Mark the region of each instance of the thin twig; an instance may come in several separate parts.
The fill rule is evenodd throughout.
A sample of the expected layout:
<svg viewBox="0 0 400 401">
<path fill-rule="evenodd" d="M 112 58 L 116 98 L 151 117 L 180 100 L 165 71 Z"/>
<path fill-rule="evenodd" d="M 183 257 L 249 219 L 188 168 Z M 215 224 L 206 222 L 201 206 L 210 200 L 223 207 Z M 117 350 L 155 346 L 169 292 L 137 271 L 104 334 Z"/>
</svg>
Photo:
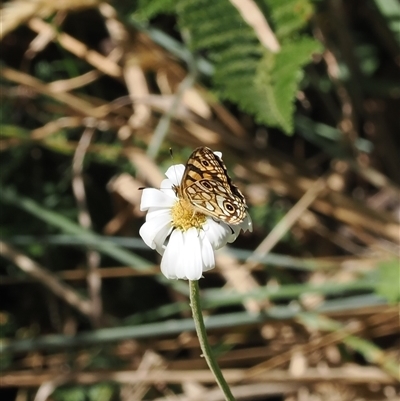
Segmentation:
<svg viewBox="0 0 400 401">
<path fill-rule="evenodd" d="M 86 196 L 83 177 L 82 176 L 84 158 L 92 139 L 94 132 L 94 128 L 88 128 L 83 132 L 75 152 L 72 164 L 73 175 L 72 186 L 78 209 L 78 219 L 80 224 L 87 229 L 91 229 L 92 225 L 91 218 L 87 207 Z M 91 319 L 92 323 L 95 327 L 99 327 L 102 313 L 101 284 L 101 278 L 99 274 L 98 269 L 100 262 L 100 253 L 92 249 L 89 249 L 86 254 L 88 267 L 87 282 L 92 303 Z"/>
<path fill-rule="evenodd" d="M 193 86 L 196 80 L 197 72 L 195 65 L 194 60 L 190 59 L 188 64 L 190 70 L 188 74 L 185 78 L 179 85 L 177 91 L 174 96 L 172 103 L 169 109 L 161 118 L 155 130 L 150 143 L 148 147 L 147 154 L 150 158 L 154 159 L 157 155 L 162 143 L 167 135 L 171 120 L 174 116 L 182 100 L 184 94 L 186 90 Z"/>
<path fill-rule="evenodd" d="M 48 32 L 54 34 L 53 40 L 57 39 L 58 43 L 71 53 L 87 62 L 103 73 L 116 78 L 120 78 L 122 75 L 122 71 L 121 67 L 109 58 L 104 56 L 98 52 L 86 46 L 84 43 L 65 33 L 60 33 L 51 25 L 38 18 L 34 18 L 29 21 L 28 26 L 34 31 L 38 33 Z"/>
<path fill-rule="evenodd" d="M 307 383 L 327 383 L 368 384 L 372 383 L 395 384 L 395 379 L 377 367 L 371 366 L 348 365 L 329 369 L 325 371 L 319 368 L 308 368 L 302 374 L 294 375 L 287 370 L 282 369 L 262 372 L 258 377 L 247 377 L 245 369 L 224 369 L 226 380 L 231 384 L 243 382 L 254 383 L 264 383 L 268 381 L 273 386 L 280 382 L 289 385 L 296 383 L 303 385 Z M 127 370 L 89 371 L 75 372 L 70 374 L 70 383 L 90 384 L 108 381 L 114 381 L 120 383 L 148 383 L 152 384 L 165 383 L 183 384 L 196 382 L 200 383 L 211 384 L 215 382 L 215 378 L 209 370 L 203 369 L 169 370 L 162 368 L 149 371 Z M 55 375 L 53 370 L 48 369 L 33 373 L 29 371 L 20 371 L 2 372 L 1 387 L 33 387 L 51 379 Z"/>
<path fill-rule="evenodd" d="M 72 288 L 65 284 L 57 278 L 49 271 L 13 247 L 1 241 L 0 242 L 0 255 L 10 260 L 18 267 L 27 274 L 33 277 L 40 282 L 57 296 L 86 316 L 90 316 L 92 309 L 91 302 L 76 293 Z"/>
<path fill-rule="evenodd" d="M 71 379 L 71 374 L 67 373 L 65 373 L 55 377 L 54 376 L 50 379 L 44 382 L 39 386 L 38 390 L 34 399 L 34 401 L 46 401 L 57 388 L 64 384 L 68 383 Z"/>
<path fill-rule="evenodd" d="M 252 27 L 260 42 L 269 50 L 274 53 L 278 53 L 280 49 L 280 45 L 275 34 L 269 25 L 268 22 L 255 1 L 251 0 L 229 0 L 235 8 L 236 7 L 239 12 L 245 21 Z"/>
<path fill-rule="evenodd" d="M 46 84 L 42 81 L 32 76 L 10 68 L 2 68 L 0 71 L 1 76 L 10 81 L 27 87 L 34 90 L 37 93 L 53 98 L 59 102 L 66 105 L 80 114 L 96 118 L 103 118 L 108 112 L 108 105 L 103 105 L 95 108 L 91 103 L 77 96 L 64 92 L 54 92 L 52 89 L 51 84 Z"/>
<path fill-rule="evenodd" d="M 295 223 L 306 209 L 313 203 L 316 198 L 326 187 L 326 182 L 324 178 L 319 178 L 308 190 L 277 225 L 273 229 L 255 250 L 251 256 L 246 260 L 246 265 L 252 265 L 259 262 L 253 262 L 254 257 L 263 257 L 271 251 L 271 250 Z"/>
</svg>

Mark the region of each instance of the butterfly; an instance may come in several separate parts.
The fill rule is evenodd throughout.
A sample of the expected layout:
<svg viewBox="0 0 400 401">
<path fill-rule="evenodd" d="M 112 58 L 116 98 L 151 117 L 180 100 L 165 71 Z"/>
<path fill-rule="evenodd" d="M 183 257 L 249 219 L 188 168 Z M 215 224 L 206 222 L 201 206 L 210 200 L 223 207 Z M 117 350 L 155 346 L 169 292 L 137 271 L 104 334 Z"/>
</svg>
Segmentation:
<svg viewBox="0 0 400 401">
<path fill-rule="evenodd" d="M 221 158 L 217 155 L 208 147 L 199 147 L 192 153 L 187 162 L 183 176 L 180 185 L 173 187 L 178 198 L 187 200 L 193 207 L 197 211 L 232 225 L 240 224 L 244 220 L 247 215 L 247 207 L 245 199 L 243 195 L 240 191 L 233 183 L 227 172 L 226 167 Z"/>
</svg>

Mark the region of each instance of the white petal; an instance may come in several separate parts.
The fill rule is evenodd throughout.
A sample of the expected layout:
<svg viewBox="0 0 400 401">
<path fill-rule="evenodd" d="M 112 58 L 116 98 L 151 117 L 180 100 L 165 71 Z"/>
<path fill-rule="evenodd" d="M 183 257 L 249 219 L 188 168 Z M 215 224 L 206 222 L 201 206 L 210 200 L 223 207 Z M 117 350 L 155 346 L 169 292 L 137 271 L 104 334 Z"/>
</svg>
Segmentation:
<svg viewBox="0 0 400 401">
<path fill-rule="evenodd" d="M 201 248 L 202 256 L 203 268 L 203 272 L 206 271 L 210 270 L 215 267 L 215 260 L 214 251 L 207 237 L 204 234 L 204 238 L 202 239 Z"/>
<path fill-rule="evenodd" d="M 175 191 L 172 189 L 173 183 L 168 179 L 166 179 L 162 181 L 160 185 L 160 191 L 161 191 L 170 197 L 176 200 L 177 198 Z"/>
<path fill-rule="evenodd" d="M 171 235 L 169 241 L 162 258 L 160 267 L 162 272 L 167 279 L 176 279 L 178 278 L 176 270 L 180 252 L 184 248 L 183 235 L 180 230 L 174 230 Z"/>
<path fill-rule="evenodd" d="M 173 185 L 173 183 L 168 178 L 163 180 L 162 181 L 160 185 L 160 190 L 165 189 L 171 189 Z"/>
<path fill-rule="evenodd" d="M 140 227 L 139 234 L 141 236 L 143 240 L 146 244 L 148 246 L 152 249 L 155 249 L 156 246 L 154 242 L 154 239 L 157 233 L 153 227 L 147 222 Z"/>
<path fill-rule="evenodd" d="M 203 269 L 203 265 L 201 243 L 200 235 L 199 231 L 195 228 L 191 228 L 184 233 L 185 248 L 184 257 L 185 258 L 181 258 L 180 263 L 184 266 L 179 266 L 180 273 L 190 280 L 199 280 L 202 276 Z"/>
<path fill-rule="evenodd" d="M 178 186 L 180 185 L 184 172 L 185 168 L 186 167 L 182 164 L 176 164 L 178 165 L 174 165 L 170 166 L 165 174 L 171 181 L 173 185 Z"/>
<path fill-rule="evenodd" d="M 159 231 L 154 239 L 154 243 L 156 244 L 156 251 L 161 255 L 163 255 L 166 247 L 164 246 L 167 237 L 170 235 L 173 229 L 172 225 L 168 225 L 164 227 Z"/>
<path fill-rule="evenodd" d="M 172 206 L 176 200 L 167 195 L 163 192 L 159 190 L 152 188 L 147 188 L 143 190 L 141 199 L 140 210 L 144 211 L 152 207 L 172 207 Z"/>
<path fill-rule="evenodd" d="M 145 243 L 152 249 L 156 249 L 158 253 L 163 254 L 163 246 L 167 236 L 168 236 L 171 229 L 171 222 L 170 217 L 165 215 L 161 215 L 160 217 L 152 219 L 147 219 L 145 223 L 140 227 L 139 233 Z"/>
<path fill-rule="evenodd" d="M 161 272 L 169 279 L 182 279 L 197 280 L 201 278 L 203 269 L 202 251 L 198 229 L 192 228 L 185 232 L 178 230 L 173 230 L 161 262 Z"/>
<path fill-rule="evenodd" d="M 232 234 L 232 232 L 228 225 L 222 222 L 216 222 L 211 218 L 207 218 L 207 221 L 203 227 L 204 232 L 213 248 L 214 249 L 218 249 L 225 245 Z"/>
<path fill-rule="evenodd" d="M 170 221 L 172 219 L 171 214 L 171 208 L 162 208 L 151 207 L 148 211 L 146 217 L 146 221 L 159 218 L 163 219 L 167 219 L 167 217 Z"/>
</svg>

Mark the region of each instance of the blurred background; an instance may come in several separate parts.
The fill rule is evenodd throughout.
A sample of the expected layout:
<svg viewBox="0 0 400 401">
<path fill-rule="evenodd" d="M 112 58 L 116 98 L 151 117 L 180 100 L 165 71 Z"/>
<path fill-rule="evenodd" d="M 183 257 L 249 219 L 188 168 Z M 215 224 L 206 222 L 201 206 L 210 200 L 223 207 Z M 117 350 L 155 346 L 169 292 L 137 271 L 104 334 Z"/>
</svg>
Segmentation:
<svg viewBox="0 0 400 401">
<path fill-rule="evenodd" d="M 158 187 L 169 165 L 185 162 L 195 147 L 206 146 L 222 152 L 228 171 L 247 199 L 255 229 L 216 253 L 217 266 L 200 280 L 209 340 L 237 400 L 306 401 L 398 400 L 399 378 L 400 93 L 400 4 L 395 0 L 240 0 L 150 0 L 102 2 L 95 0 L 15 0 L 1 4 L 1 169 L 0 318 L 2 353 L 1 401 L 223 400 L 222 396 L 201 356 L 189 309 L 187 281 L 167 281 L 159 271 L 160 256 L 144 245 L 138 233 L 145 217 L 139 208 L 142 187 Z"/>
</svg>

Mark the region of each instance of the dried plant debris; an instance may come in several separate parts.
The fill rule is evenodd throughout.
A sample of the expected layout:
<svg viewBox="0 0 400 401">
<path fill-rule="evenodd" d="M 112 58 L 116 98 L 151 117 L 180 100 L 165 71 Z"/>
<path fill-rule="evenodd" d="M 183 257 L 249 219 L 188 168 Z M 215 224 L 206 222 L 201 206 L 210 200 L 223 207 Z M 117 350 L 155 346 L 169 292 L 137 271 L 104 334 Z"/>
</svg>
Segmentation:
<svg viewBox="0 0 400 401">
<path fill-rule="evenodd" d="M 399 153 L 400 49 L 393 21 L 400 11 L 395 1 L 345 2 L 278 1 L 169 1 L 159 0 L 127 2 L 17 0 L 4 2 L 0 14 L 2 48 L 0 158 L 1 200 L 0 286 L 2 295 L 0 322 L 3 350 L 0 395 L 2 399 L 36 401 L 47 400 L 223 400 L 222 395 L 204 361 L 193 328 L 186 280 L 165 280 L 160 273 L 160 257 L 144 244 L 138 233 L 146 218 L 140 207 L 143 187 L 167 190 L 164 173 L 170 166 L 184 164 L 194 149 L 202 145 L 221 152 L 229 175 L 245 198 L 254 228 L 215 253 L 216 266 L 199 281 L 209 340 L 236 400 L 305 401 L 399 401 L 400 201 Z"/>
</svg>

